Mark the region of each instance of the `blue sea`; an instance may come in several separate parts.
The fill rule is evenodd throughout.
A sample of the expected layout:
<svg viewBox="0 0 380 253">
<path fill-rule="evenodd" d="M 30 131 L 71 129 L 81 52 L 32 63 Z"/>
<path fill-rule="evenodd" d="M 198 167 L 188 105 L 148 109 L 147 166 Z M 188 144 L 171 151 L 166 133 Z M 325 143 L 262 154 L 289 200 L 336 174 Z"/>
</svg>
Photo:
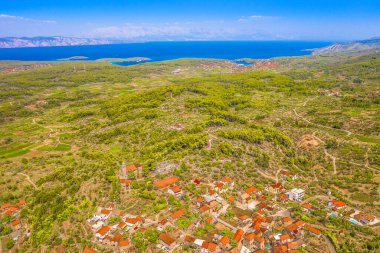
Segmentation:
<svg viewBox="0 0 380 253">
<path fill-rule="evenodd" d="M 331 42 L 311 41 L 195 41 L 189 41 L 187 42 L 154 42 L 104 45 L 82 46 L 48 47 L 0 49 L 0 60 L 46 61 L 51 61 L 78 56 L 82 56 L 87 57 L 87 60 L 94 60 L 102 58 L 118 58 L 145 57 L 151 59 L 148 61 L 158 61 L 182 58 L 210 58 L 234 60 L 242 58 L 269 58 L 283 56 L 294 56 L 307 55 L 311 53 L 308 49 L 319 48 L 331 44 Z M 146 62 L 147 61 L 137 61 L 135 62 L 116 62 L 116 64 L 125 66 L 135 64 Z M 243 60 L 239 64 L 246 64 Z"/>
</svg>

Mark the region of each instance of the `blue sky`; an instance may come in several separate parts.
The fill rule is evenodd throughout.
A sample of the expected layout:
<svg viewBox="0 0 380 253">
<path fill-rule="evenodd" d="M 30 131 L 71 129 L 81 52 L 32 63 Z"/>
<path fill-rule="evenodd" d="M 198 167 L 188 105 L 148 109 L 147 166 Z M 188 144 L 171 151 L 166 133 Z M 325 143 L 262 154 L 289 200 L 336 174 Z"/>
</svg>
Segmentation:
<svg viewBox="0 0 380 253">
<path fill-rule="evenodd" d="M 68 36 L 123 39 L 133 41 L 156 40 L 327 40 L 353 40 L 380 36 L 380 5 L 379 0 L 328 0 L 260 0 L 189 0 L 185 1 L 171 0 L 61 0 L 22 0 L 12 1 L 0 0 L 0 37 L 11 36 Z"/>
</svg>

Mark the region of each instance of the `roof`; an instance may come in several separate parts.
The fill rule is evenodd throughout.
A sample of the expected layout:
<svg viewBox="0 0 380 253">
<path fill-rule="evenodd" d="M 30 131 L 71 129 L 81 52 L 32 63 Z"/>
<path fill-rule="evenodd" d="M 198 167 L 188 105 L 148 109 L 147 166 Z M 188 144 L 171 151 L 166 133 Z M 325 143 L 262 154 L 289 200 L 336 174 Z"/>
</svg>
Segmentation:
<svg viewBox="0 0 380 253">
<path fill-rule="evenodd" d="M 122 221 L 122 222 L 119 223 L 118 228 L 122 228 L 126 226 L 126 223 Z"/>
<path fill-rule="evenodd" d="M 119 246 L 121 247 L 125 247 L 129 245 L 129 240 L 123 240 L 119 242 Z"/>
<path fill-rule="evenodd" d="M 200 184 L 201 183 L 200 180 L 196 179 L 195 179 L 192 181 L 196 184 Z"/>
<path fill-rule="evenodd" d="M 159 223 L 162 225 L 165 225 L 166 224 L 168 220 L 166 218 L 162 219 Z"/>
<path fill-rule="evenodd" d="M 226 177 L 222 179 L 223 182 L 228 183 L 232 183 L 233 181 L 231 178 L 227 177 Z"/>
<path fill-rule="evenodd" d="M 228 198 L 230 202 L 234 202 L 235 201 L 235 197 L 231 196 L 228 197 Z"/>
<path fill-rule="evenodd" d="M 170 176 L 172 177 L 169 177 L 159 181 L 157 181 L 153 184 L 158 188 L 164 188 L 179 181 L 180 180 L 176 177 L 174 176 Z"/>
<path fill-rule="evenodd" d="M 165 244 L 170 245 L 174 242 L 174 239 L 167 233 L 162 233 L 161 235 L 160 233 L 159 239 L 165 243 Z"/>
<path fill-rule="evenodd" d="M 211 189 L 209 189 L 208 193 L 211 195 L 215 194 L 215 190 Z"/>
<path fill-rule="evenodd" d="M 111 211 L 106 209 L 102 209 L 101 212 L 103 214 L 110 214 Z"/>
<path fill-rule="evenodd" d="M 102 226 L 97 232 L 98 234 L 103 235 L 107 233 L 110 229 L 108 226 Z"/>
<path fill-rule="evenodd" d="M 112 240 L 116 242 L 121 240 L 122 236 L 122 234 L 121 233 L 117 233 L 116 236 L 115 234 Z"/>
<path fill-rule="evenodd" d="M 184 239 L 184 240 L 188 242 L 192 242 L 192 244 L 195 240 L 196 239 L 191 236 L 187 235 L 186 235 Z"/>
<path fill-rule="evenodd" d="M 227 245 L 229 242 L 229 237 L 225 236 L 224 236 L 218 241 L 224 245 Z"/>
<path fill-rule="evenodd" d="M 233 237 L 233 241 L 234 240 L 238 242 L 240 241 L 244 233 L 245 232 L 241 229 L 238 229 L 235 233 Z"/>
<path fill-rule="evenodd" d="M 309 203 L 305 203 L 301 205 L 303 206 L 302 207 L 306 209 L 312 209 L 313 205 Z"/>
<path fill-rule="evenodd" d="M 209 250 L 216 251 L 217 245 L 211 242 L 203 242 L 202 245 L 202 247 Z"/>
<path fill-rule="evenodd" d="M 342 201 L 336 199 L 336 200 L 331 201 L 331 202 L 334 206 L 341 207 L 345 206 L 346 204 Z"/>
<path fill-rule="evenodd" d="M 182 191 L 181 187 L 179 186 L 175 186 L 171 188 L 171 191 L 175 192 L 173 193 L 178 193 Z"/>
<path fill-rule="evenodd" d="M 290 239 L 290 235 L 288 234 L 284 234 L 280 236 L 280 240 L 286 240 Z"/>
<path fill-rule="evenodd" d="M 140 220 L 136 218 L 126 218 L 125 221 L 126 223 L 135 224 Z"/>
<path fill-rule="evenodd" d="M 288 216 L 284 217 L 283 217 L 282 221 L 283 219 L 283 222 L 291 222 L 292 220 L 292 218 Z"/>
<path fill-rule="evenodd" d="M 6 209 L 10 207 L 11 205 L 9 202 L 7 203 L 2 205 L 1 207 L 2 209 Z"/>
<path fill-rule="evenodd" d="M 281 189 L 283 188 L 283 187 L 281 183 L 278 182 L 276 183 L 271 186 L 273 189 L 278 189 L 276 188 Z"/>
<path fill-rule="evenodd" d="M 19 219 L 17 219 L 11 222 L 12 227 L 13 226 L 19 225 L 21 223 Z"/>
<path fill-rule="evenodd" d="M 249 234 L 245 234 L 244 238 L 250 241 L 253 241 L 251 240 L 255 239 L 256 235 L 253 233 L 247 233 Z"/>
<path fill-rule="evenodd" d="M 182 216 L 186 213 L 186 208 L 182 208 L 184 209 L 181 209 L 173 213 L 171 216 L 172 219 L 176 219 L 181 217 Z"/>
<path fill-rule="evenodd" d="M 249 188 L 244 191 L 248 194 L 249 194 L 253 192 L 256 192 L 260 190 L 253 186 Z"/>
<path fill-rule="evenodd" d="M 95 251 L 93 249 L 86 247 L 83 252 L 84 253 L 95 253 Z"/>
<path fill-rule="evenodd" d="M 201 206 L 199 210 L 201 211 L 199 212 L 203 212 L 201 213 L 208 211 L 210 209 L 208 205 L 206 205 L 208 204 L 204 205 L 202 207 Z"/>
<path fill-rule="evenodd" d="M 220 189 L 222 189 L 224 186 L 224 184 L 220 182 L 221 183 L 216 183 L 216 187 Z"/>
<path fill-rule="evenodd" d="M 125 169 L 127 171 L 125 172 L 131 171 L 135 171 L 137 168 L 135 164 L 131 164 L 133 165 L 127 165 Z"/>
<path fill-rule="evenodd" d="M 208 217 L 208 219 L 207 217 L 205 221 L 208 223 L 211 223 L 213 219 L 211 217 Z"/>
<path fill-rule="evenodd" d="M 16 204 L 19 206 L 25 205 L 26 203 L 26 201 L 22 199 Z"/>
<path fill-rule="evenodd" d="M 238 218 L 243 221 L 244 220 L 248 219 L 250 217 L 247 215 L 243 215 Z"/>
<path fill-rule="evenodd" d="M 305 228 L 312 233 L 317 234 L 315 235 L 320 235 L 321 233 L 321 231 L 307 224 L 306 223 Z"/>
</svg>

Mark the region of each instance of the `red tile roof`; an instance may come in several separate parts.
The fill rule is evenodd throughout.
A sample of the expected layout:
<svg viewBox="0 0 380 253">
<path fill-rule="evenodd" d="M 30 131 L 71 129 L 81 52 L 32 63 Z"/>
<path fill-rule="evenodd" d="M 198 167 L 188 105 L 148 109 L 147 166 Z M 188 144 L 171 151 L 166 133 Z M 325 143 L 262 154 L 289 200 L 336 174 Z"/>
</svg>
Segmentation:
<svg viewBox="0 0 380 253">
<path fill-rule="evenodd" d="M 194 242 L 195 240 L 196 239 L 188 235 L 186 235 L 184 239 L 185 241 L 190 242 Z"/>
<path fill-rule="evenodd" d="M 176 219 L 181 217 L 182 216 L 186 213 L 186 208 L 182 208 L 184 209 L 181 209 L 173 213 L 171 216 L 172 219 Z"/>
<path fill-rule="evenodd" d="M 168 233 L 162 233 L 161 235 L 160 233 L 159 239 L 165 243 L 165 244 L 170 245 L 175 241 Z"/>
<path fill-rule="evenodd" d="M 174 193 L 178 193 L 182 191 L 181 187 L 177 186 L 172 187 L 171 189 Z"/>
<path fill-rule="evenodd" d="M 213 219 L 210 217 L 209 217 L 204 220 L 208 223 L 211 223 Z"/>
<path fill-rule="evenodd" d="M 203 242 L 202 245 L 203 248 L 213 251 L 216 251 L 217 247 L 217 245 L 211 242 Z"/>
<path fill-rule="evenodd" d="M 227 177 L 226 177 L 222 179 L 223 182 L 228 183 L 232 183 L 233 181 L 231 178 Z"/>
<path fill-rule="evenodd" d="M 209 207 L 206 203 L 206 205 L 204 205 L 201 207 L 199 208 L 201 209 L 199 209 L 201 213 L 205 212 L 211 209 Z"/>
<path fill-rule="evenodd" d="M 245 232 L 241 229 L 238 229 L 235 233 L 233 239 L 234 240 L 237 242 L 239 242 L 241 239 L 244 233 Z"/>
<path fill-rule="evenodd" d="M 331 201 L 332 204 L 337 207 L 344 207 L 346 204 L 342 201 L 336 199 L 336 200 Z"/>
<path fill-rule="evenodd" d="M 321 231 L 307 224 L 305 224 L 305 228 L 312 233 L 317 234 L 315 235 L 320 235 L 321 233 Z"/>
<path fill-rule="evenodd" d="M 216 187 L 220 189 L 222 189 L 224 186 L 224 184 L 222 183 L 216 183 Z"/>
<path fill-rule="evenodd" d="M 135 164 L 130 165 L 126 166 L 125 170 L 127 171 L 125 172 L 134 171 L 137 169 L 137 168 Z"/>
<path fill-rule="evenodd" d="M 249 194 L 253 192 L 256 192 L 260 190 L 258 189 L 253 186 L 249 188 L 244 191 L 248 194 Z"/>
<path fill-rule="evenodd" d="M 227 245 L 229 242 L 229 237 L 225 236 L 224 236 L 218 241 L 224 245 Z"/>
<path fill-rule="evenodd" d="M 12 205 L 9 203 L 5 203 L 7 204 L 3 204 L 1 207 L 2 209 L 6 209 L 10 207 Z"/>
<path fill-rule="evenodd" d="M 110 214 L 111 211 L 106 209 L 102 209 L 101 212 L 103 214 Z"/>
<path fill-rule="evenodd" d="M 97 232 L 98 234 L 103 235 L 107 233 L 110 229 L 108 226 L 104 226 L 100 228 Z"/>
<path fill-rule="evenodd" d="M 23 200 L 21 200 L 15 205 L 21 206 L 26 204 L 26 201 L 22 199 Z"/>
<path fill-rule="evenodd" d="M 120 247 L 125 247 L 129 245 L 129 240 L 122 240 L 124 241 L 120 241 L 119 244 Z"/>
<path fill-rule="evenodd" d="M 164 188 L 170 185 L 178 182 L 180 180 L 176 177 L 174 176 L 170 176 L 172 177 L 169 177 L 159 181 L 157 181 L 153 184 L 158 188 Z"/>
<path fill-rule="evenodd" d="M 140 220 L 136 218 L 126 218 L 125 221 L 126 223 L 135 224 Z"/>
<path fill-rule="evenodd" d="M 93 249 L 86 247 L 83 252 L 84 253 L 95 253 L 95 251 Z"/>
<path fill-rule="evenodd" d="M 19 225 L 21 223 L 19 219 L 17 219 L 11 222 L 12 227 L 13 226 Z"/>
</svg>

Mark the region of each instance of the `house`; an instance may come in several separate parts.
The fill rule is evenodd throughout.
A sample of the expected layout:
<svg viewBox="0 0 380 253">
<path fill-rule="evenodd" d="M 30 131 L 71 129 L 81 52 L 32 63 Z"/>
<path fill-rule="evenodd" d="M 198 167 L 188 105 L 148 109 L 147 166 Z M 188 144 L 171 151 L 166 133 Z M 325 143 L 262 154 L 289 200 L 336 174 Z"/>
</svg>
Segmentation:
<svg viewBox="0 0 380 253">
<path fill-rule="evenodd" d="M 357 221 L 361 222 L 361 223 L 366 225 L 367 224 L 375 221 L 376 217 L 374 215 L 367 213 L 361 213 L 354 215 L 354 217 Z"/>
<path fill-rule="evenodd" d="M 243 226 L 247 223 L 251 221 L 251 218 L 247 215 L 243 215 L 238 218 L 239 220 L 240 225 Z"/>
<path fill-rule="evenodd" d="M 125 165 L 125 163 L 123 163 L 120 168 L 119 173 L 119 178 L 122 179 L 133 179 L 138 177 L 142 175 L 142 166 L 138 164 L 135 164 Z"/>
<path fill-rule="evenodd" d="M 168 177 L 162 180 L 156 181 L 154 184 L 155 187 L 159 189 L 165 188 L 169 186 L 178 182 L 180 180 L 177 177 L 173 176 L 169 177 Z"/>
<path fill-rule="evenodd" d="M 95 236 L 101 240 L 102 240 L 108 235 L 110 228 L 109 226 L 103 226 L 96 232 Z"/>
<path fill-rule="evenodd" d="M 280 240 L 281 244 L 285 244 L 289 242 L 291 242 L 292 239 L 291 238 L 289 234 L 283 234 L 279 236 L 280 238 Z"/>
<path fill-rule="evenodd" d="M 6 210 L 12 205 L 8 202 L 8 203 L 3 204 L 1 207 L 1 209 Z"/>
<path fill-rule="evenodd" d="M 22 199 L 20 200 L 19 201 L 16 205 L 18 206 L 22 206 L 26 204 L 26 201 Z"/>
<path fill-rule="evenodd" d="M 163 233 L 159 235 L 159 239 L 161 244 L 166 247 L 167 247 L 171 248 L 170 247 L 174 242 L 175 240 L 171 237 L 169 233 Z"/>
<path fill-rule="evenodd" d="M 278 197 L 278 201 L 282 202 L 283 203 L 287 202 L 289 199 L 289 195 L 285 194 L 280 194 Z"/>
<path fill-rule="evenodd" d="M 197 185 L 198 185 L 202 182 L 198 179 L 193 179 L 192 182 Z"/>
<path fill-rule="evenodd" d="M 83 251 L 83 253 L 95 253 L 96 251 L 88 247 L 86 247 Z"/>
<path fill-rule="evenodd" d="M 248 203 L 249 200 L 251 200 L 251 196 L 245 192 L 243 193 L 239 196 L 239 198 L 240 202 L 244 204 L 244 203 Z"/>
<path fill-rule="evenodd" d="M 303 221 L 299 220 L 287 226 L 285 230 L 289 233 L 295 235 L 297 235 L 304 227 L 305 223 Z"/>
<path fill-rule="evenodd" d="M 222 236 L 219 241 L 219 242 L 221 246 L 222 251 L 223 251 L 227 250 L 229 242 L 229 237 L 225 236 Z"/>
<path fill-rule="evenodd" d="M 211 211 L 209 205 L 207 204 L 204 205 L 199 208 L 199 213 L 202 214 L 206 214 L 206 213 L 210 214 Z"/>
<path fill-rule="evenodd" d="M 229 188 L 232 188 L 234 186 L 234 182 L 231 178 L 227 177 L 224 177 L 222 180 L 222 181 L 224 184 L 225 185 Z"/>
<path fill-rule="evenodd" d="M 265 245 L 264 244 L 264 239 L 254 233 L 246 233 L 242 242 L 243 245 L 247 248 L 252 251 L 252 250 L 256 248 L 263 249 L 264 249 Z"/>
<path fill-rule="evenodd" d="M 121 221 L 118 225 L 117 228 L 121 230 L 125 228 L 127 225 L 125 222 Z"/>
<path fill-rule="evenodd" d="M 129 249 L 130 245 L 129 240 L 123 240 L 119 241 L 119 247 L 122 252 L 129 252 Z"/>
<path fill-rule="evenodd" d="M 18 219 L 16 219 L 12 221 L 11 224 L 13 230 L 19 230 L 21 227 L 21 221 Z"/>
<path fill-rule="evenodd" d="M 284 188 L 282 184 L 278 182 L 277 183 L 270 185 L 267 189 L 270 193 L 277 194 L 278 194 L 283 191 Z"/>
<path fill-rule="evenodd" d="M 130 227 L 137 226 L 139 225 L 139 220 L 136 218 L 126 218 L 125 221 L 126 225 Z"/>
<path fill-rule="evenodd" d="M 309 213 L 310 213 L 314 210 L 316 210 L 316 206 L 315 208 L 312 204 L 308 203 L 305 203 L 301 205 L 304 211 L 308 212 Z"/>
<path fill-rule="evenodd" d="M 182 188 L 179 186 L 175 186 L 171 188 L 168 191 L 168 193 L 174 196 L 178 197 L 182 196 Z"/>
<path fill-rule="evenodd" d="M 165 227 L 169 225 L 168 219 L 165 218 L 161 220 L 158 225 L 157 230 L 160 231 L 164 230 Z"/>
<path fill-rule="evenodd" d="M 246 191 L 244 192 L 250 195 L 254 194 L 257 195 L 261 193 L 261 190 L 257 189 L 257 188 L 253 186 L 251 187 L 250 187 L 243 191 Z"/>
<path fill-rule="evenodd" d="M 241 239 L 244 233 L 245 232 L 241 229 L 237 229 L 237 230 L 234 235 L 233 238 L 234 241 L 239 242 Z"/>
<path fill-rule="evenodd" d="M 342 208 L 345 208 L 346 206 L 345 202 L 344 202 L 340 200 L 336 199 L 328 202 L 328 207 L 332 208 L 334 210 L 338 210 Z"/>
<path fill-rule="evenodd" d="M 106 209 L 102 209 L 100 212 L 99 216 L 101 220 L 106 220 L 110 217 L 111 213 L 111 210 Z"/>
<path fill-rule="evenodd" d="M 321 234 L 321 231 L 307 224 L 305 224 L 305 229 L 311 233 L 318 236 L 318 238 Z"/>
<path fill-rule="evenodd" d="M 301 201 L 303 198 L 305 194 L 305 191 L 303 189 L 295 188 L 293 189 L 288 193 L 289 197 L 290 200 L 297 201 Z"/>
<path fill-rule="evenodd" d="M 175 212 L 168 217 L 172 220 L 175 220 L 183 216 L 186 212 L 187 211 L 186 208 L 182 208 L 184 209 L 181 209 Z"/>
<path fill-rule="evenodd" d="M 247 205 L 247 206 L 249 210 L 252 210 L 256 209 L 256 208 L 260 202 L 256 200 L 251 200 Z"/>
<path fill-rule="evenodd" d="M 120 184 L 123 189 L 130 189 L 131 184 L 131 180 L 125 179 L 120 178 L 119 180 Z"/>
<path fill-rule="evenodd" d="M 293 223 L 293 221 L 291 217 L 287 216 L 285 217 L 283 217 L 282 220 L 283 224 L 285 227 Z"/>
<path fill-rule="evenodd" d="M 215 252 L 217 249 L 217 245 L 211 242 L 203 242 L 201 247 L 206 250 L 204 251 L 205 253 L 210 252 Z"/>
</svg>

